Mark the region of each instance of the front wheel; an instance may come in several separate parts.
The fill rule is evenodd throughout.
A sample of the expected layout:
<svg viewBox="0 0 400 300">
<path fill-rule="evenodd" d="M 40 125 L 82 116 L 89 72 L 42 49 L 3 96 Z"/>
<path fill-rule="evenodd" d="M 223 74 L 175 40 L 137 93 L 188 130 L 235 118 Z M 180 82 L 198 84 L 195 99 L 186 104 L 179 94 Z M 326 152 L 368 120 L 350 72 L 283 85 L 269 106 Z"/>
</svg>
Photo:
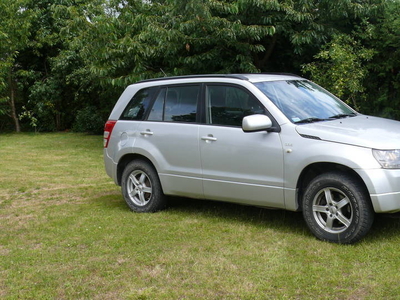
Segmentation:
<svg viewBox="0 0 400 300">
<path fill-rule="evenodd" d="M 123 196 L 130 209 L 136 212 L 154 212 L 163 209 L 166 203 L 165 197 L 163 193 L 159 178 L 157 173 L 153 166 L 142 160 L 135 160 L 128 164 L 125 169 L 122 176 L 121 187 Z"/>
<path fill-rule="evenodd" d="M 358 180 L 346 174 L 337 172 L 332 172 L 319 175 L 311 181 L 305 191 L 303 201 L 303 216 L 311 232 L 319 239 L 332 242 L 348 244 L 357 242 L 366 235 L 372 225 L 374 218 L 374 212 L 369 198 L 365 190 Z"/>
</svg>

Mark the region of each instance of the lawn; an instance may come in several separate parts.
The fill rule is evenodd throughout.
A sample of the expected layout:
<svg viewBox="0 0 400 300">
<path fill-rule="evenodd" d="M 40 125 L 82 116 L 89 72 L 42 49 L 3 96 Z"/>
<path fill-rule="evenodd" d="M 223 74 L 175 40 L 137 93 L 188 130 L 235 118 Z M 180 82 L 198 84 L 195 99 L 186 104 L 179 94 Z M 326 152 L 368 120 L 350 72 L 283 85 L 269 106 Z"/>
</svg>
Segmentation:
<svg viewBox="0 0 400 300">
<path fill-rule="evenodd" d="M 377 216 L 371 232 L 358 244 L 348 246 L 319 242 L 309 233 L 300 213 L 264 209 L 223 203 L 171 198 L 168 210 L 151 214 L 131 213 L 124 202 L 119 189 L 104 172 L 102 157 L 102 137 L 70 133 L 48 134 L 1 134 L 0 140 L 0 299 L 275 299 L 397 299 L 400 294 L 400 219 L 386 216 Z"/>
</svg>

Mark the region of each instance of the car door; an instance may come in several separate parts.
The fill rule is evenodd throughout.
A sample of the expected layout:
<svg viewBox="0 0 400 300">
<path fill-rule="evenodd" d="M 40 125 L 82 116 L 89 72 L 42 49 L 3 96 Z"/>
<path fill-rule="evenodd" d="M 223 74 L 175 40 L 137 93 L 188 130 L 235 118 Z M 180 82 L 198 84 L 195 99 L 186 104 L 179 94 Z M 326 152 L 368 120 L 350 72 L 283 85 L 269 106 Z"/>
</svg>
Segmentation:
<svg viewBox="0 0 400 300">
<path fill-rule="evenodd" d="M 161 183 L 165 194 L 169 194 L 199 198 L 203 197 L 201 166 L 199 148 L 197 115 L 197 110 L 200 91 L 200 85 L 182 85 L 178 86 L 166 86 L 161 88 L 145 121 L 141 122 L 137 130 L 138 136 L 134 148 L 138 151 L 143 151 L 146 157 L 150 157 L 156 166 Z"/>
<path fill-rule="evenodd" d="M 256 205 L 284 208 L 283 177 L 283 152 L 279 132 L 266 132 L 268 131 L 246 133 L 240 128 L 244 116 L 254 114 L 265 114 L 265 107 L 248 91 L 238 86 L 209 84 L 205 88 L 205 100 L 206 124 L 199 127 L 200 150 L 203 176 L 204 193 L 206 198 L 218 200 Z"/>
</svg>

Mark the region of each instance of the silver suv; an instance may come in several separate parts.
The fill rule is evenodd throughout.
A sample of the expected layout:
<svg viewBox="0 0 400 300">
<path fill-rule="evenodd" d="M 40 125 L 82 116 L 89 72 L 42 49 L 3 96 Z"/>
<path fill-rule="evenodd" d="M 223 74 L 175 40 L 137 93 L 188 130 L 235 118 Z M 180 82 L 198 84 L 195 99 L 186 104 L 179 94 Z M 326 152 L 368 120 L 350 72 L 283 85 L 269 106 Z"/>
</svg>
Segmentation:
<svg viewBox="0 0 400 300">
<path fill-rule="evenodd" d="M 302 211 L 305 221 L 313 234 L 320 239 L 340 243 L 355 243 L 369 231 L 376 213 L 400 211 L 400 122 L 360 114 L 317 85 L 301 77 L 285 74 L 232 74 L 228 75 L 202 75 L 164 78 L 142 81 L 127 87 L 116 104 L 105 126 L 104 137 L 104 159 L 107 174 L 122 188 L 122 194 L 130 209 L 137 212 L 153 212 L 166 207 L 166 195 L 223 201 L 295 211 Z"/>
</svg>

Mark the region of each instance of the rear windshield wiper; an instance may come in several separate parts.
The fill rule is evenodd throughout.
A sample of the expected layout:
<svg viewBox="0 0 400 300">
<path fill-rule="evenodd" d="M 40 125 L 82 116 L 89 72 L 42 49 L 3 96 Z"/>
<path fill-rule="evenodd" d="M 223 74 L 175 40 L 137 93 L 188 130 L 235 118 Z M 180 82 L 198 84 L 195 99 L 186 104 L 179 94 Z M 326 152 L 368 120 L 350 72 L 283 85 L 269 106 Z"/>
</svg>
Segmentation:
<svg viewBox="0 0 400 300">
<path fill-rule="evenodd" d="M 331 119 L 339 119 L 349 117 L 353 117 L 357 115 L 354 113 L 350 113 L 348 114 L 339 114 L 329 117 Z"/>
<path fill-rule="evenodd" d="M 329 119 L 325 119 L 314 117 L 310 117 L 308 118 L 307 118 L 294 122 L 296 124 L 308 123 L 312 123 L 316 122 L 325 121 Z"/>
</svg>

